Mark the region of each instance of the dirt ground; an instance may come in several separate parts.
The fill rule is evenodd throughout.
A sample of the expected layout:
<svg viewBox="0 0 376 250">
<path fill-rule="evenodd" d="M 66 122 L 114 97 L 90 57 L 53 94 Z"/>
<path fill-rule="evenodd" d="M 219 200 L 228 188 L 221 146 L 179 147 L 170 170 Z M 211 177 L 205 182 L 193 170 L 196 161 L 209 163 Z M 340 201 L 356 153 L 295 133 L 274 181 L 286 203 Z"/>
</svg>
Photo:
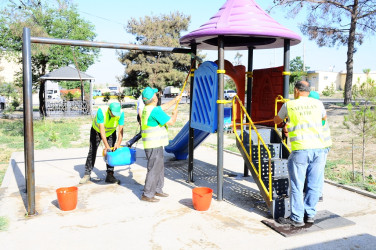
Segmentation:
<svg viewBox="0 0 376 250">
<path fill-rule="evenodd" d="M 331 150 L 328 156 L 328 161 L 336 161 L 338 172 L 342 167 L 348 170 L 352 170 L 352 163 L 354 163 L 355 171 L 361 172 L 362 152 L 362 137 L 358 134 L 354 134 L 343 125 L 344 117 L 347 113 L 347 108 L 332 104 L 326 106 L 328 120 L 331 131 L 331 135 L 333 143 Z M 365 174 L 367 176 L 372 175 L 374 178 L 376 175 L 376 167 L 374 163 L 376 160 L 376 156 L 375 152 L 376 148 L 376 140 L 370 137 L 366 142 L 365 159 L 366 157 Z M 354 143 L 354 148 L 352 145 L 352 139 Z"/>
</svg>

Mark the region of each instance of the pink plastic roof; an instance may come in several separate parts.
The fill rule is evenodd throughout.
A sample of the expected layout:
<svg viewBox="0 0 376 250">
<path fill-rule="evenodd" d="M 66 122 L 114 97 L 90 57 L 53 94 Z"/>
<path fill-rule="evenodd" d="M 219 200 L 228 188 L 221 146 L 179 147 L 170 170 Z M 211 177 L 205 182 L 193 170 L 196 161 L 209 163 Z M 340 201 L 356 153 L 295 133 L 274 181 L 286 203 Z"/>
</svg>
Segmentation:
<svg viewBox="0 0 376 250">
<path fill-rule="evenodd" d="M 196 30 L 180 38 L 180 44 L 183 46 L 189 46 L 196 43 L 199 49 L 217 50 L 218 46 L 218 35 L 224 35 L 225 50 L 246 50 L 250 46 L 258 49 L 279 48 L 284 46 L 284 39 L 291 39 L 290 45 L 295 45 L 301 42 L 301 37 L 294 32 L 284 27 L 272 18 L 253 0 L 228 0 L 212 18 L 206 23 L 202 25 Z"/>
</svg>

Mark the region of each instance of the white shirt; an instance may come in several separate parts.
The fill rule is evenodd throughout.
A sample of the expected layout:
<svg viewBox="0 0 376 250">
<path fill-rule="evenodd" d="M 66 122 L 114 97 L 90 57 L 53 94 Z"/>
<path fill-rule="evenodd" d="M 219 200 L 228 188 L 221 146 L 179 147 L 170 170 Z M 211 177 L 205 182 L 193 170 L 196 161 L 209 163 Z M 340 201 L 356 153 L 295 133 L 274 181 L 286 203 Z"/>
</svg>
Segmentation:
<svg viewBox="0 0 376 250">
<path fill-rule="evenodd" d="M 141 94 L 137 100 L 137 114 L 139 114 L 139 110 L 141 113 L 145 105 L 142 99 L 142 95 Z"/>
</svg>

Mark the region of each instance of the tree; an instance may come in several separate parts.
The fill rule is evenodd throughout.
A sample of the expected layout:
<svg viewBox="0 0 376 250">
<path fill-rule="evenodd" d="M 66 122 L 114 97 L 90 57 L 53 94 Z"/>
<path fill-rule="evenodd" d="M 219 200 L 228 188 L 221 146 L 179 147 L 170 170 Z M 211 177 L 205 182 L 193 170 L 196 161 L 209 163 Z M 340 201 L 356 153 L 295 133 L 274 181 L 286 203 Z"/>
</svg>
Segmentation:
<svg viewBox="0 0 376 250">
<path fill-rule="evenodd" d="M 10 0 L 8 6 L 1 10 L 0 15 L 0 47 L 4 49 L 21 63 L 19 56 L 22 49 L 22 31 L 23 27 L 29 27 L 31 30 L 31 36 L 38 37 L 38 36 L 64 39 L 85 40 L 93 41 L 96 36 L 93 25 L 81 18 L 75 5 L 71 4 L 69 0 L 55 0 L 54 2 L 37 0 L 18 0 Z M 39 81 L 39 78 L 48 72 L 63 66 L 74 64 L 75 58 L 80 71 L 86 71 L 88 67 L 94 63 L 99 53 L 99 49 L 86 47 L 74 47 L 55 45 L 40 45 L 32 44 L 32 79 L 34 88 L 39 90 L 40 111 L 43 116 L 45 113 L 44 81 Z M 22 72 L 18 72 L 18 77 L 17 84 L 22 86 Z"/>
<path fill-rule="evenodd" d="M 365 164 L 365 155 L 366 141 L 368 137 L 376 137 L 376 111 L 374 107 L 376 100 L 376 86 L 375 81 L 370 78 L 367 78 L 366 82 L 362 83 L 358 90 L 358 88 L 354 88 L 354 98 L 360 98 L 364 100 L 361 102 L 356 102 L 354 106 L 350 103 L 348 106 L 348 115 L 345 116 L 344 123 L 345 126 L 357 135 L 360 135 L 362 139 L 362 177 L 364 182 L 365 176 L 364 170 Z"/>
<path fill-rule="evenodd" d="M 241 53 L 237 52 L 235 56 L 234 57 L 234 61 L 233 65 L 235 66 L 240 65 L 242 65 L 242 60 L 241 60 L 243 56 Z"/>
<path fill-rule="evenodd" d="M 326 46 L 330 47 L 334 46 L 347 45 L 347 51 L 345 93 L 344 104 L 350 103 L 352 98 L 353 62 L 353 57 L 356 50 L 355 44 L 361 45 L 367 33 L 373 34 L 376 30 L 376 0 L 273 0 L 276 6 L 287 6 L 293 9 L 289 12 L 294 18 L 302 9 L 306 8 L 308 14 L 306 22 L 300 25 L 302 33 L 308 35 L 310 40 L 315 40 L 319 46 Z"/>
<path fill-rule="evenodd" d="M 120 52 L 119 60 L 125 67 L 125 73 L 121 80 L 123 87 L 137 87 L 140 89 L 146 86 L 156 87 L 162 89 L 166 86 L 178 86 L 183 83 L 190 68 L 190 56 L 176 53 L 137 51 L 133 51 Z M 187 30 L 191 18 L 178 12 L 168 15 L 152 16 L 147 16 L 138 20 L 131 18 L 126 27 L 126 31 L 134 35 L 136 40 L 135 44 L 140 45 L 158 46 L 175 47 L 179 47 L 179 43 L 180 33 Z"/>
<path fill-rule="evenodd" d="M 291 75 L 289 81 L 290 85 L 290 89 L 294 87 L 291 87 L 298 81 L 302 80 L 302 77 L 307 75 L 307 74 L 306 70 L 310 68 L 307 66 L 306 65 L 304 70 L 304 64 L 302 59 L 299 55 L 292 60 L 290 62 L 290 69 Z"/>
</svg>

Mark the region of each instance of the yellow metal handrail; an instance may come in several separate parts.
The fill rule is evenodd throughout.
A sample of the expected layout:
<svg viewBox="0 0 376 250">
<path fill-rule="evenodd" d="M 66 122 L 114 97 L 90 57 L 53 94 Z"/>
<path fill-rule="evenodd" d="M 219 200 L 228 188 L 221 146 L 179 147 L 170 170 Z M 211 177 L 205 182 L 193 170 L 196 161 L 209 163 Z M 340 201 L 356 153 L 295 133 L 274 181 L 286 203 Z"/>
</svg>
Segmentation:
<svg viewBox="0 0 376 250">
<path fill-rule="evenodd" d="M 281 95 L 278 95 L 275 100 L 275 117 L 278 113 L 277 107 L 278 103 L 285 103 L 290 100 L 288 99 L 283 98 Z M 291 149 L 288 146 L 285 139 L 284 141 L 281 133 L 280 135 L 279 129 L 278 131 L 277 126 L 277 124 L 275 124 L 274 128 L 279 137 L 280 137 L 281 141 L 290 153 L 291 153 Z"/>
<path fill-rule="evenodd" d="M 252 167 L 258 178 L 261 185 L 268 197 L 270 202 L 272 199 L 272 179 L 271 158 L 271 154 L 269 149 L 262 138 L 246 110 L 246 109 L 237 95 L 233 97 L 232 102 L 233 125 L 234 133 L 241 146 L 247 157 Z M 269 188 L 269 192 L 263 182 L 261 178 L 261 149 L 260 151 L 261 146 L 260 141 L 268 154 L 269 172 L 269 182 L 268 184 Z M 253 128 L 257 136 L 258 140 L 258 170 L 255 166 L 252 161 L 252 155 L 251 134 Z M 244 113 L 248 119 L 249 123 L 249 154 L 246 150 L 243 142 L 244 141 L 243 128 L 244 125 L 243 120 Z M 241 108 L 240 122 L 241 132 L 241 139 L 236 131 L 238 124 L 236 124 L 236 107 L 235 103 L 237 100 Z"/>
</svg>

